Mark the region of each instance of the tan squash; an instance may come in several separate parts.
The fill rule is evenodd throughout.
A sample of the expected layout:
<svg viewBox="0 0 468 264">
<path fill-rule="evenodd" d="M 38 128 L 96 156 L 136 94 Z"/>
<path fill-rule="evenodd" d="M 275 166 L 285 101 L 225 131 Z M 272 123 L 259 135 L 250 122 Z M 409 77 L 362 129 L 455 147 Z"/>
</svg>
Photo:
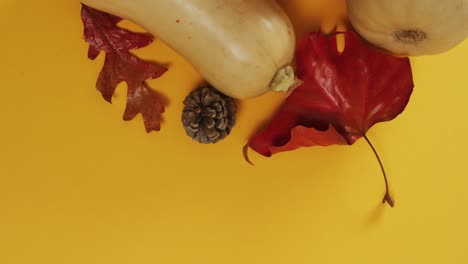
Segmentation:
<svg viewBox="0 0 468 264">
<path fill-rule="evenodd" d="M 436 54 L 445 52 L 451 49 L 464 40 L 468 34 L 468 0 L 347 0 L 350 22 L 358 33 L 365 39 L 371 43 L 395 54 L 412 56 Z"/>
<path fill-rule="evenodd" d="M 295 42 L 294 30 L 288 17 L 274 0 L 130 0 L 83 0 L 82 3 L 100 10 L 131 20 L 162 40 L 187 59 L 201 74 L 207 81 L 223 93 L 233 97 L 242 99 L 257 96 L 270 90 L 287 90 L 294 82 L 294 73 L 290 65 L 294 54 Z"/>
</svg>

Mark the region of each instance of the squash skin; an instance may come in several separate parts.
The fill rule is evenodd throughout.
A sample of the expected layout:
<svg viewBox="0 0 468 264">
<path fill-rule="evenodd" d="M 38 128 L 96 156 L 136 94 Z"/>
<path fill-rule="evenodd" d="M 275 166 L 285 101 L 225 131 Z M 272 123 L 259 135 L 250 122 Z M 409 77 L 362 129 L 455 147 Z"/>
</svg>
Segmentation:
<svg viewBox="0 0 468 264">
<path fill-rule="evenodd" d="M 269 86 L 278 71 L 282 68 L 291 64 L 293 58 L 295 46 L 295 34 L 290 20 L 278 4 L 273 0 L 172 0 L 168 1 L 150 0 L 83 0 L 82 3 L 102 11 L 116 15 L 134 22 L 166 43 L 191 63 L 209 83 L 225 94 L 238 99 L 244 99 L 258 96 L 274 88 Z"/>
<path fill-rule="evenodd" d="M 413 56 L 430 55 L 443 53 L 453 48 L 464 40 L 468 35 L 468 0 L 410 0 L 347 0 L 349 20 L 354 28 L 365 40 L 378 47 L 397 55 L 406 56 Z"/>
</svg>

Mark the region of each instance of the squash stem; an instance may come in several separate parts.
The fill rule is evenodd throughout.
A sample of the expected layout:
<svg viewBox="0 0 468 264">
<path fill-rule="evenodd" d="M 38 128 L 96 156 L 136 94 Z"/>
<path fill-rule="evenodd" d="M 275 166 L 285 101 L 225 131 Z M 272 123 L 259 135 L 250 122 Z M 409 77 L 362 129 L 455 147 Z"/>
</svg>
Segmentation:
<svg viewBox="0 0 468 264">
<path fill-rule="evenodd" d="M 371 148 L 380 166 L 381 170 L 382 171 L 385 183 L 385 194 L 383 198 L 382 203 L 387 203 L 392 207 L 394 207 L 395 203 L 393 199 L 390 194 L 389 190 L 389 186 L 388 182 L 387 175 L 380 157 L 379 157 L 378 153 L 372 143 L 369 139 L 365 133 L 363 136 L 363 137 Z"/>
<path fill-rule="evenodd" d="M 294 72 L 294 70 L 290 64 L 279 69 L 275 74 L 272 80 L 269 85 L 269 87 L 272 91 L 279 92 L 285 92 L 287 91 L 295 84 L 296 80 Z"/>
</svg>

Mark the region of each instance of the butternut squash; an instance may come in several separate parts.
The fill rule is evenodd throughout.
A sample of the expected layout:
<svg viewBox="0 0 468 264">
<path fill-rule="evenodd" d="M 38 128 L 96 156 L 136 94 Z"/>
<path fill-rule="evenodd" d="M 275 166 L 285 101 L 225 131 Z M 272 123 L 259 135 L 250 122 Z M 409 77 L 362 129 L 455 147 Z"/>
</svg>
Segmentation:
<svg viewBox="0 0 468 264">
<path fill-rule="evenodd" d="M 350 22 L 358 33 L 365 39 L 376 46 L 380 47 L 395 54 L 409 56 L 428 55 L 446 52 L 454 47 L 465 39 L 468 34 L 468 0 L 348 0 L 348 10 Z"/>
<path fill-rule="evenodd" d="M 273 0 L 93 0 L 82 0 L 82 3 L 102 11 L 110 13 L 132 21 L 163 41 L 188 60 L 209 83 L 225 94 L 236 98 L 243 99 L 260 95 L 270 90 L 286 90 L 295 83 L 294 71 L 290 65 L 294 55 L 295 41 L 294 30 L 288 17 L 277 3 Z"/>
</svg>

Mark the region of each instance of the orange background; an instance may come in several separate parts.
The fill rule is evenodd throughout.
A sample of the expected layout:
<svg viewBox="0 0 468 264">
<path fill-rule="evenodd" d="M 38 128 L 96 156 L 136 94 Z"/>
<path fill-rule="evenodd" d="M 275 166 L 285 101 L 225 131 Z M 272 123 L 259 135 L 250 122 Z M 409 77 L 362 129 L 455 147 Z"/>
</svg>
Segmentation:
<svg viewBox="0 0 468 264">
<path fill-rule="evenodd" d="M 445 54 L 412 59 L 416 88 L 407 110 L 394 121 L 377 125 L 368 132 L 386 165 L 397 206 L 393 209 L 379 203 L 384 191 L 379 167 L 365 142 L 361 140 L 351 147 L 345 146 L 302 149 L 267 158 L 251 152 L 255 167 L 248 165 L 243 159 L 241 150 L 251 134 L 273 114 L 284 95 L 272 93 L 241 102 L 236 128 L 226 140 L 216 145 L 199 145 L 186 136 L 181 125 L 182 100 L 201 80 L 195 69 L 160 41 L 137 52 L 140 56 L 170 65 L 168 74 L 149 83 L 169 100 L 161 132 L 146 134 L 140 116 L 130 122 L 122 121 L 126 91 L 124 84 L 119 87 L 112 105 L 106 103 L 95 89 L 95 82 L 104 58 L 102 54 L 95 62 L 87 59 L 87 46 L 83 40 L 79 1 L 24 1 L 0 0 L 1 99 L 0 110 L 0 263 L 88 263 L 382 263 L 468 263 L 467 238 L 468 140 L 468 112 L 467 41 Z M 291 16 L 299 35 L 320 28 L 329 30 L 345 12 L 344 1 L 282 0 L 282 4 Z"/>
</svg>

